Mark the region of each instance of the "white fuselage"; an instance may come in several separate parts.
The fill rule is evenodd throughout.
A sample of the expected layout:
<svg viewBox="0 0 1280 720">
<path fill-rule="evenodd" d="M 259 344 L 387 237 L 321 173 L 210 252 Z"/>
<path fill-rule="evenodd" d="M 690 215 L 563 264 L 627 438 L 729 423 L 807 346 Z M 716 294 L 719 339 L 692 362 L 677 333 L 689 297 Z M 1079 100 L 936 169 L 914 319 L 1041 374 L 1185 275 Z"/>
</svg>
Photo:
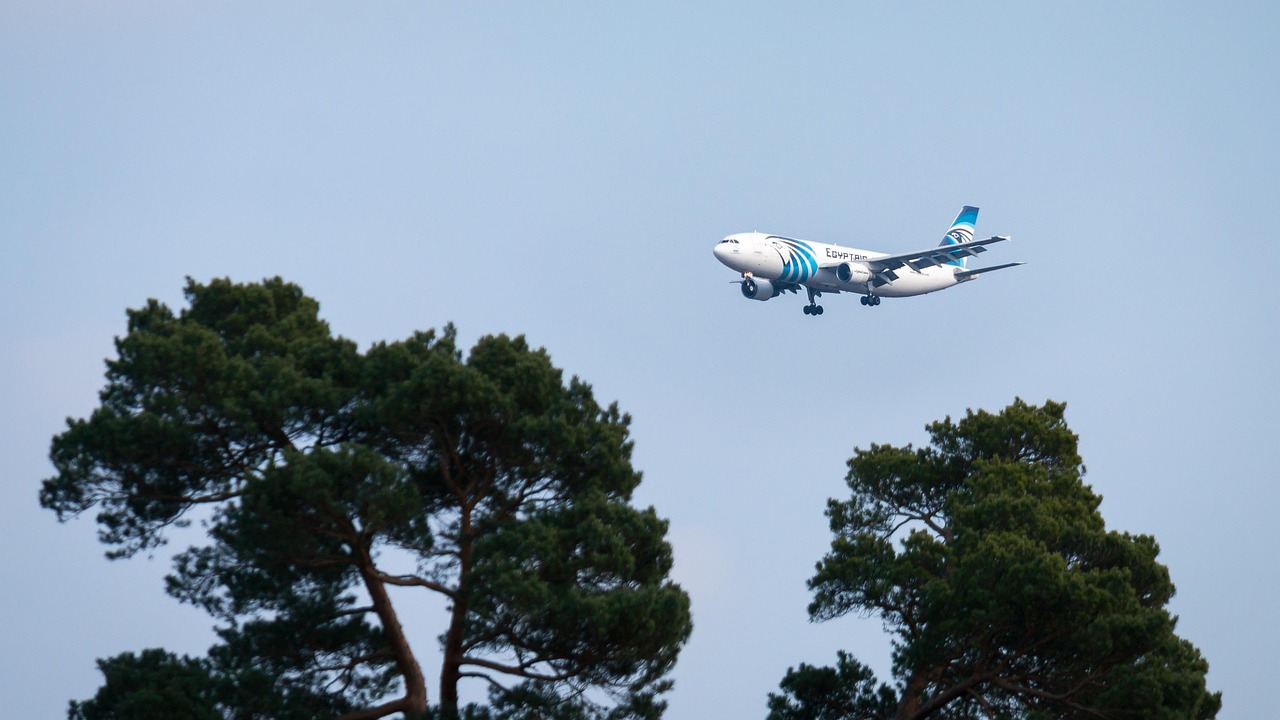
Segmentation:
<svg viewBox="0 0 1280 720">
<path fill-rule="evenodd" d="M 869 262 L 887 254 L 838 245 L 806 241 L 758 232 L 732 234 L 715 246 L 714 253 L 719 261 L 743 275 L 799 285 L 821 292 L 845 292 L 886 297 L 905 297 L 925 294 L 950 287 L 959 283 L 955 273 L 962 268 L 957 265 L 937 265 L 916 270 L 909 267 L 898 269 L 896 280 L 874 287 L 868 274 L 857 272 Z M 838 271 L 839 266 L 847 263 L 854 271 L 847 281 L 841 281 Z"/>
</svg>

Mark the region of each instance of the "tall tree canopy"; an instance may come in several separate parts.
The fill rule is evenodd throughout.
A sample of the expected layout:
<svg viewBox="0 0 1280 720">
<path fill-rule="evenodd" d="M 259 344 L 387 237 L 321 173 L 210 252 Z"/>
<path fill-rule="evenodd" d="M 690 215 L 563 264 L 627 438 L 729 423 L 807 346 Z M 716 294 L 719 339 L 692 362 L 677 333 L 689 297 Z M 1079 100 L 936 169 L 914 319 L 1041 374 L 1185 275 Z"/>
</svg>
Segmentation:
<svg viewBox="0 0 1280 720">
<path fill-rule="evenodd" d="M 928 425 L 932 445 L 918 449 L 880 445 L 856 450 L 846 479 L 853 496 L 829 502 L 827 513 L 835 539 L 809 583 L 815 597 L 808 611 L 815 622 L 855 613 L 879 616 L 893 637 L 893 687 L 877 682 L 871 671 L 851 655 L 841 652 L 836 667 L 800 666 L 789 671 L 769 703 L 771 720 L 821 720 L 951 718 L 1213 718 L 1220 706 L 1220 695 L 1205 690 L 1207 664 L 1195 647 L 1174 633 L 1176 620 L 1164 607 L 1175 591 L 1153 537 L 1108 531 L 1098 510 L 1100 500 L 1082 480 L 1084 468 L 1060 402 L 1034 407 L 1019 400 L 999 413 L 970 412 L 957 423 L 948 419 Z"/>
<path fill-rule="evenodd" d="M 96 508 L 101 540 L 116 559 L 163 545 L 168 527 L 187 523 L 194 508 L 207 507 L 208 542 L 178 554 L 167 592 L 217 617 L 221 642 L 199 661 L 153 652 L 103 662 L 108 684 L 97 700 L 73 707 L 73 712 L 102 711 L 127 693 L 112 678 L 137 678 L 140 662 L 159 664 L 230 718 L 417 716 L 429 711 L 427 681 L 402 627 L 403 608 L 393 603 L 389 587 L 409 588 L 445 596 L 451 610 L 441 638 L 442 670 L 436 704 L 445 718 L 458 713 L 459 681 L 478 677 L 490 686 L 491 707 L 469 709 L 472 715 L 514 716 L 537 701 L 547 717 L 657 717 L 665 679 L 691 629 L 688 596 L 668 578 L 672 560 L 665 520 L 628 502 L 641 477 L 630 463 L 629 419 L 614 405 L 600 407 L 588 385 L 573 377 L 567 384 L 544 350 L 530 348 L 522 337 L 484 336 L 464 357 L 451 327 L 359 352 L 353 342 L 332 335 L 314 300 L 279 278 L 253 284 L 187 282 L 188 308 L 177 314 L 155 300 L 129 313 L 128 333 L 117 341 L 99 408 L 54 439 L 51 455 L 58 474 L 43 483 L 40 501 L 63 519 Z"/>
</svg>

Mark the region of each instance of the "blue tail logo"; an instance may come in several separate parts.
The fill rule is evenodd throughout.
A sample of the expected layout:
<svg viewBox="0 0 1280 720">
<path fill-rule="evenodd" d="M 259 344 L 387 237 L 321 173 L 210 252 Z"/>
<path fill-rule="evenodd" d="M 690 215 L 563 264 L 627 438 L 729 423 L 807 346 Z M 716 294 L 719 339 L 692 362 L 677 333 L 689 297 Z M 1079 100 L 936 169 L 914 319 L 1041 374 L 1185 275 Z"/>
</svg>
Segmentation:
<svg viewBox="0 0 1280 720">
<path fill-rule="evenodd" d="M 940 244 L 942 246 L 964 244 L 973 241 L 979 208 L 965 205 Z M 963 268 L 966 264 L 967 258 L 956 258 L 949 261 L 948 264 Z"/>
</svg>

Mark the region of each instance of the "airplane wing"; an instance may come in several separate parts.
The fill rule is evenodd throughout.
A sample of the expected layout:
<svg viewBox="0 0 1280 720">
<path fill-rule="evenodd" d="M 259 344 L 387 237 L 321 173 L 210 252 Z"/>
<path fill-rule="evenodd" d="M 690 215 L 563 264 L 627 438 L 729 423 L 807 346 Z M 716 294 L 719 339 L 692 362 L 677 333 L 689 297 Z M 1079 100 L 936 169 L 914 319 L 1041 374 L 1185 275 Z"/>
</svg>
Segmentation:
<svg viewBox="0 0 1280 720">
<path fill-rule="evenodd" d="M 895 270 L 905 266 L 917 271 L 930 267 L 945 264 L 961 258 L 972 257 L 985 252 L 988 245 L 1009 240 L 1010 236 L 995 236 L 987 239 L 952 245 L 941 245 L 918 251 L 869 258 L 865 261 L 872 273 L 872 285 L 879 287 L 899 278 Z M 842 263 L 825 263 L 820 267 L 835 267 Z"/>
</svg>

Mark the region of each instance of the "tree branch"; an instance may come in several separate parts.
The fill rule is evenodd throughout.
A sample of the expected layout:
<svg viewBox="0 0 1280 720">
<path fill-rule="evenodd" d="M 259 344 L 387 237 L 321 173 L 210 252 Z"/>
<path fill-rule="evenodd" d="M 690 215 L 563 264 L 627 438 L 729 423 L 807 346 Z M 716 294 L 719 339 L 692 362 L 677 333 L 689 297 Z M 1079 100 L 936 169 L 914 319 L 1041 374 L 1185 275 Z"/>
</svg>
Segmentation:
<svg viewBox="0 0 1280 720">
<path fill-rule="evenodd" d="M 379 651 L 359 656 L 351 659 L 346 663 L 340 665 L 324 666 L 319 666 L 314 669 L 318 672 L 350 672 L 360 665 L 379 658 L 394 657 L 390 649 L 384 649 Z"/>
<path fill-rule="evenodd" d="M 507 665 L 479 658 L 463 657 L 458 665 L 472 665 L 482 667 L 506 674 L 542 681 L 559 682 L 573 678 L 576 673 L 563 673 L 552 675 L 535 672 L 529 669 L 537 662 L 528 662 L 515 666 Z"/>
<path fill-rule="evenodd" d="M 406 697 L 377 706 L 351 712 L 338 717 L 337 720 L 375 720 L 389 715 L 396 712 L 404 712 L 407 716 L 414 712 L 409 698 Z"/>
<path fill-rule="evenodd" d="M 379 571 L 374 568 L 374 576 L 379 580 L 387 584 L 402 587 L 424 587 L 442 594 L 452 599 L 456 597 L 456 590 L 439 583 L 414 575 L 390 575 Z"/>
</svg>

